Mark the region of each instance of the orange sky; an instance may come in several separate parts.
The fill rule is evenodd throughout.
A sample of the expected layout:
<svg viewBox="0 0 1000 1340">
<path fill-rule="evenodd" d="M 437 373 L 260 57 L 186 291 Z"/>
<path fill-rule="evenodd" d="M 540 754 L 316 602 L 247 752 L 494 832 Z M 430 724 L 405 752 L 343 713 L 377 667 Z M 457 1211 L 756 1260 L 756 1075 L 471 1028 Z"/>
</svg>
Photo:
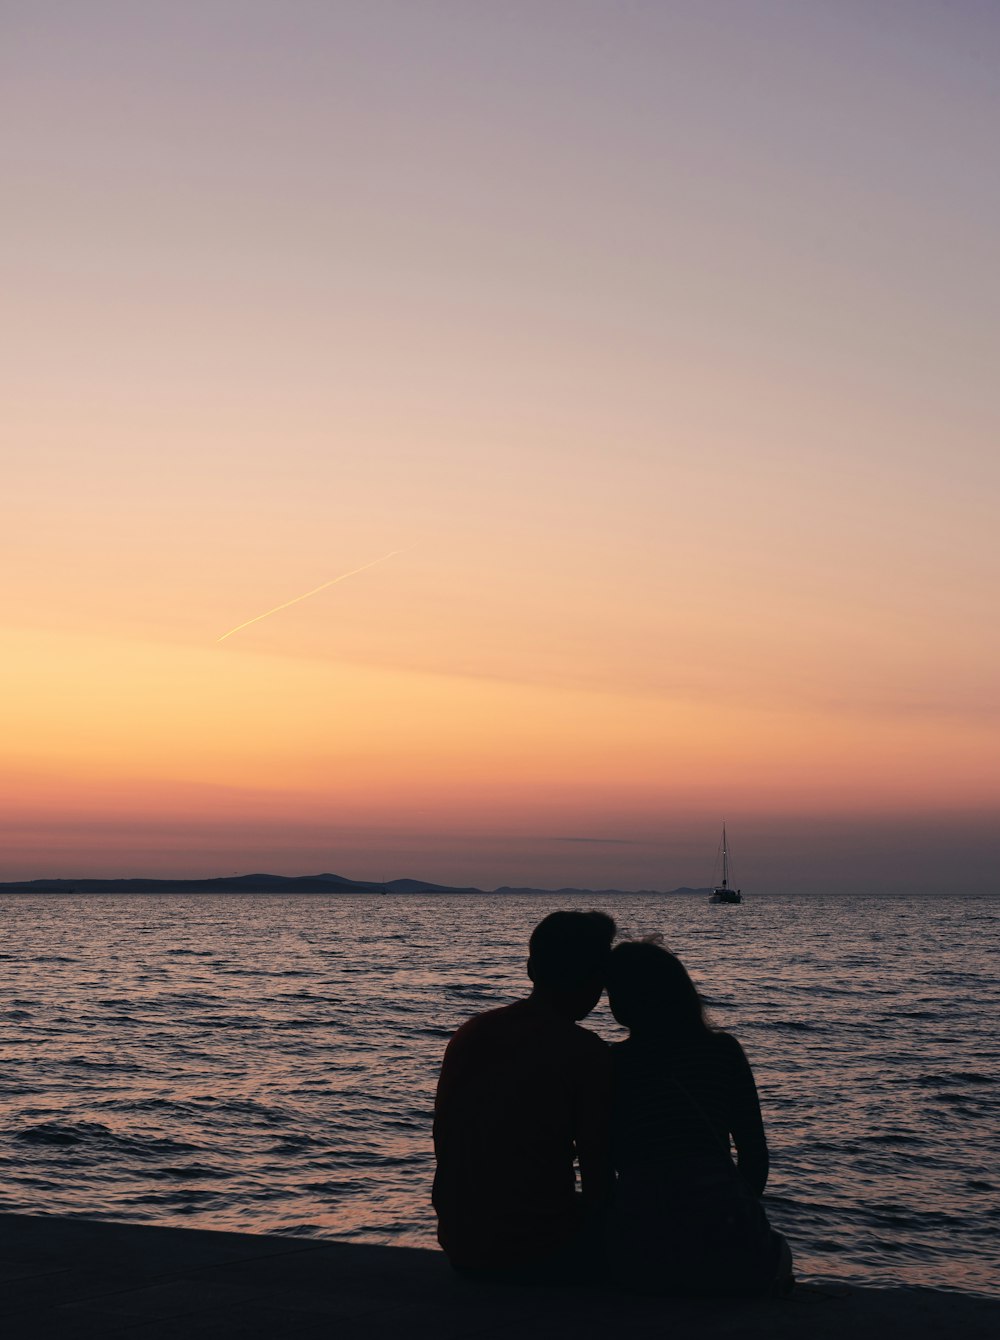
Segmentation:
<svg viewBox="0 0 1000 1340">
<path fill-rule="evenodd" d="M 915 4 L 890 39 L 870 11 L 763 2 L 752 13 L 709 2 L 627 11 L 585 2 L 518 10 L 382 3 L 289 11 L 273 6 L 15 6 L 10 34 L 5 289 L 15 308 L 4 413 L 5 595 L 0 632 L 4 726 L 1 877 L 328 869 L 372 879 L 408 874 L 457 882 L 659 886 L 707 882 L 723 813 L 763 880 L 794 888 L 819 842 L 831 887 L 967 879 L 993 850 L 1000 772 L 995 342 L 997 303 L 994 55 L 1000 27 L 989 15 Z M 395 556 L 218 641 L 227 630 L 394 549 Z"/>
</svg>

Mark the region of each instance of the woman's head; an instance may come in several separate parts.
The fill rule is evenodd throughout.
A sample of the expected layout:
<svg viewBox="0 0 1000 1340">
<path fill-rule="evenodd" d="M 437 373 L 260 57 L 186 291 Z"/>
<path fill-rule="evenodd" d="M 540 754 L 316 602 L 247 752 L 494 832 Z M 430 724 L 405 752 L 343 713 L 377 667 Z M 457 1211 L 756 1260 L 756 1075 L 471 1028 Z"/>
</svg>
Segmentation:
<svg viewBox="0 0 1000 1340">
<path fill-rule="evenodd" d="M 668 1034 L 674 1037 L 700 1036 L 709 1031 L 700 997 L 683 964 L 661 944 L 651 940 L 619 943 L 612 951 L 608 970 L 607 987 L 610 1006 L 617 1021 L 634 1033 Z"/>
</svg>

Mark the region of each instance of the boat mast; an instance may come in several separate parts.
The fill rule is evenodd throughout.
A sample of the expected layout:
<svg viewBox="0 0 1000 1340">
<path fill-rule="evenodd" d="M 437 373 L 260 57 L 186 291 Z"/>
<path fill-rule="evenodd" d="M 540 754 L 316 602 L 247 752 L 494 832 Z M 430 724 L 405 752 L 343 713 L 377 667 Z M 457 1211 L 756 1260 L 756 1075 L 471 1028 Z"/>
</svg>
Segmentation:
<svg viewBox="0 0 1000 1340">
<path fill-rule="evenodd" d="M 726 833 L 725 820 L 723 823 L 722 846 L 722 869 L 723 871 L 722 884 L 723 889 L 728 889 L 729 885 L 728 878 L 728 855 Z"/>
</svg>

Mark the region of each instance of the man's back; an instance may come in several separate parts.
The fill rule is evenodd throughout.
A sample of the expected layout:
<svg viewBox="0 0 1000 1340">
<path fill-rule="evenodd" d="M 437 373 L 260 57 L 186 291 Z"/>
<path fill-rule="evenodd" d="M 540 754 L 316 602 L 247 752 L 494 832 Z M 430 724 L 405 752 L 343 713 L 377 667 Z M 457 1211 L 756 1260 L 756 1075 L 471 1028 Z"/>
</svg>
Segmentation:
<svg viewBox="0 0 1000 1340">
<path fill-rule="evenodd" d="M 579 1157 L 584 1195 L 596 1201 L 604 1194 L 609 1173 L 608 1130 L 610 1063 L 608 1047 L 601 1039 L 534 998 L 472 1018 L 454 1035 L 445 1054 L 437 1094 L 434 1135 L 438 1162 L 433 1201 L 439 1217 L 439 1240 L 455 1267 L 473 1269 L 500 1269 L 540 1261 L 571 1242 L 583 1218 L 573 1170 L 574 1154 Z"/>
</svg>

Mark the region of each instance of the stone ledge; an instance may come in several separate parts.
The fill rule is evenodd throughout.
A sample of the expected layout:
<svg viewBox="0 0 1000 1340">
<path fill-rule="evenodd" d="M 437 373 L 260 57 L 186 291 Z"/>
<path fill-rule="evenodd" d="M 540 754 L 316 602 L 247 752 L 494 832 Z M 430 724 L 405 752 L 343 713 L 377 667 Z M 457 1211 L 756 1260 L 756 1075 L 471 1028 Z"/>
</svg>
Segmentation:
<svg viewBox="0 0 1000 1340">
<path fill-rule="evenodd" d="M 84 1219 L 4 1214 L 0 1216 L 0 1327 L 6 1340 L 132 1336 L 142 1340 L 336 1336 L 336 1340 L 381 1340 L 386 1337 L 438 1340 L 490 1337 L 501 1340 L 644 1340 L 671 1335 L 709 1340 L 880 1340 L 900 1332 L 912 1340 L 993 1340 L 1000 1332 L 1000 1301 L 930 1289 L 875 1289 L 837 1283 L 800 1285 L 789 1300 L 699 1301 L 630 1297 L 599 1290 L 553 1289 L 473 1283 L 455 1276 L 439 1252 L 308 1239 L 89 1221 Z"/>
</svg>

